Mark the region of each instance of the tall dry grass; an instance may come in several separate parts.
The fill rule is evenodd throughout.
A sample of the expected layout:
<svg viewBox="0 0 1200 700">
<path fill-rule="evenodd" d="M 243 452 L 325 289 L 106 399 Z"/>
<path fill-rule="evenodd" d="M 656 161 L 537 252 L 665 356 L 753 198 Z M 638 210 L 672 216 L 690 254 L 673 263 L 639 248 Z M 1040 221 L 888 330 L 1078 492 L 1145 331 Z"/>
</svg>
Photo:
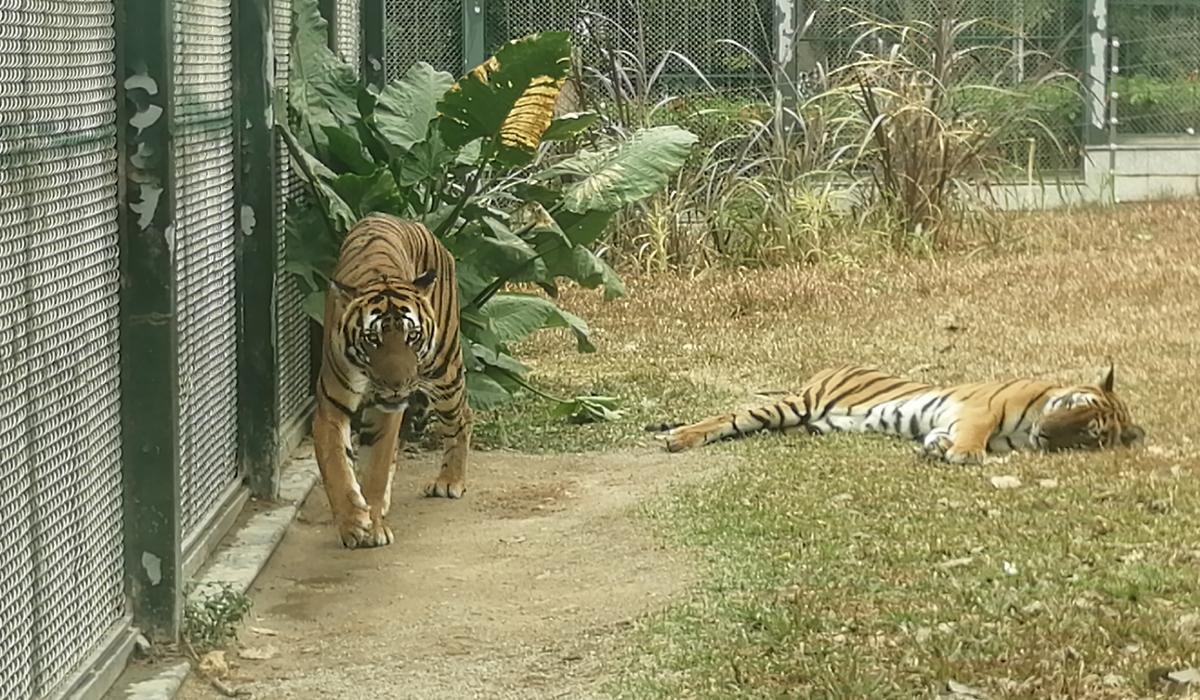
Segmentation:
<svg viewBox="0 0 1200 700">
<path fill-rule="evenodd" d="M 601 112 L 603 128 L 620 131 L 650 124 L 675 123 L 699 133 L 702 144 L 665 192 L 624 216 L 606 242 L 608 255 L 626 268 L 648 271 L 703 268 L 716 264 L 755 265 L 896 253 L 928 253 L 965 242 L 994 244 L 1005 236 L 1005 218 L 995 216 L 995 186 L 1020 169 L 1013 155 L 1027 152 L 1032 133 L 1044 149 L 1070 149 L 1049 124 L 1065 100 L 1080 99 L 1077 81 L 1059 68 L 1055 57 L 1024 49 L 1019 56 L 1006 42 L 978 46 L 965 40 L 981 22 L 948 18 L 899 24 L 845 10 L 842 16 L 853 36 L 845 63 L 797 77 L 735 41 L 718 42 L 756 67 L 763 83 L 734 91 L 722 87 L 678 51 L 650 52 L 640 0 L 633 0 L 632 26 L 622 26 L 601 14 L 588 13 L 580 40 L 590 58 L 579 76 L 590 108 Z M 1022 84 L 1011 84 L 1015 61 L 1040 66 Z M 1045 100 L 1046 90 L 1061 90 L 1064 100 Z"/>
</svg>

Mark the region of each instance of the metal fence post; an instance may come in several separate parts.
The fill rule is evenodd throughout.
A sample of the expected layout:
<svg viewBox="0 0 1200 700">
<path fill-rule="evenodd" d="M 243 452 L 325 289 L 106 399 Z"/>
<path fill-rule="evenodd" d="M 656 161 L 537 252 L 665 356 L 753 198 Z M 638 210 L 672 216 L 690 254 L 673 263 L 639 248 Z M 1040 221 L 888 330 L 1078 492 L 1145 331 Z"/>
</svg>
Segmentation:
<svg viewBox="0 0 1200 700">
<path fill-rule="evenodd" d="M 1107 64 L 1109 35 L 1107 11 L 1107 0 L 1085 0 L 1085 16 L 1086 36 L 1084 80 L 1085 94 L 1085 108 L 1084 143 L 1088 145 L 1099 145 L 1105 143 L 1107 136 L 1106 113 L 1108 78 L 1108 68 Z"/>
<path fill-rule="evenodd" d="M 382 89 L 387 81 L 385 73 L 385 0 L 362 0 L 361 15 L 363 41 L 362 50 L 362 67 L 361 74 L 366 83 L 378 89 Z"/>
<path fill-rule="evenodd" d="M 328 25 L 328 35 L 327 39 L 329 47 L 336 52 L 337 48 L 337 44 L 336 40 L 337 34 L 337 0 L 319 0 L 318 4 L 318 8 L 321 15 L 326 21 Z"/>
<path fill-rule="evenodd" d="M 120 168 L 120 318 L 124 502 L 125 516 L 124 535 L 127 587 L 135 625 L 154 638 L 172 641 L 178 638 L 182 619 L 181 478 L 178 428 L 177 325 L 173 256 L 175 195 L 174 174 L 170 158 L 173 84 L 172 73 L 171 4 L 157 0 L 123 0 L 118 8 L 120 79 L 118 89 Z"/>
<path fill-rule="evenodd" d="M 468 71 L 481 64 L 485 59 L 484 4 L 486 0 L 463 0 L 462 7 L 463 64 L 463 72 Z"/>
<path fill-rule="evenodd" d="M 803 0 L 774 0 L 774 48 L 772 81 L 774 86 L 775 116 L 777 127 L 791 126 L 792 119 L 785 116 L 789 113 L 796 114 L 799 98 L 798 89 L 800 76 L 799 59 L 797 48 L 798 32 L 805 22 Z"/>
<path fill-rule="evenodd" d="M 276 254 L 280 230 L 275 203 L 279 197 L 276 167 L 273 105 L 274 49 L 272 42 L 272 0 L 242 0 L 234 4 L 234 39 L 235 123 L 238 127 L 236 189 L 239 205 L 235 211 L 239 233 L 237 279 L 239 312 L 238 335 L 238 409 L 240 462 L 253 494 L 261 498 L 275 498 L 279 480 L 278 414 L 276 281 Z"/>
</svg>

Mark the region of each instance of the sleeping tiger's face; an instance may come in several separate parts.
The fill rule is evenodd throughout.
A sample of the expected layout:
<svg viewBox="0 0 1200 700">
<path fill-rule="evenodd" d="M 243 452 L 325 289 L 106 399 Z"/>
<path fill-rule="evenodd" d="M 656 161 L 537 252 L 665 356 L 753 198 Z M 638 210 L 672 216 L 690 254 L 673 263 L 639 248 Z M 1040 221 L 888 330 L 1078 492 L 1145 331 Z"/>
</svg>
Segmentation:
<svg viewBox="0 0 1200 700">
<path fill-rule="evenodd" d="M 421 361 L 432 351 L 435 335 L 434 314 L 429 293 L 436 278 L 436 271 L 428 271 L 410 282 L 399 282 L 385 279 L 351 290 L 338 286 L 347 301 L 340 326 L 343 335 L 346 357 L 370 376 L 374 388 L 375 402 L 385 409 L 400 410 L 409 395 L 415 390 Z"/>
<path fill-rule="evenodd" d="M 1098 384 L 1072 387 L 1051 397 L 1046 403 L 1040 418 L 1033 426 L 1032 438 L 1037 447 L 1047 451 L 1099 449 L 1134 445 L 1144 438 L 1144 430 L 1132 422 L 1130 413 L 1124 402 L 1113 392 L 1113 370 L 1111 366 Z"/>
</svg>

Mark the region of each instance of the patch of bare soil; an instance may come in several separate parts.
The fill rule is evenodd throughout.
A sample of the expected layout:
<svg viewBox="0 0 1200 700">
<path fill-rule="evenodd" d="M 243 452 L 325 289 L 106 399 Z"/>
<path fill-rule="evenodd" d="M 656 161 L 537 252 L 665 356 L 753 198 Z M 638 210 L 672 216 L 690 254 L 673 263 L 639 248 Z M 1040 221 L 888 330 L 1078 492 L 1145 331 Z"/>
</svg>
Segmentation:
<svg viewBox="0 0 1200 700">
<path fill-rule="evenodd" d="M 227 655 L 235 665 L 225 683 L 263 699 L 521 698 L 594 697 L 612 669 L 605 664 L 623 629 L 637 616 L 661 606 L 692 581 L 688 563 L 644 532 L 630 508 L 660 490 L 698 473 L 700 456 L 668 456 L 654 449 L 627 453 L 541 456 L 477 452 L 472 455 L 470 491 L 461 502 L 423 498 L 417 494 L 437 465 L 432 453 L 401 458 L 395 481 L 391 521 L 398 541 L 382 549 L 349 551 L 338 545 L 323 489 L 316 487 L 281 545 L 251 591 L 255 607 L 240 640 L 241 655 L 273 657 L 247 660 L 231 649 Z M 205 681 L 192 677 L 179 696 L 186 700 L 221 697 Z"/>
</svg>

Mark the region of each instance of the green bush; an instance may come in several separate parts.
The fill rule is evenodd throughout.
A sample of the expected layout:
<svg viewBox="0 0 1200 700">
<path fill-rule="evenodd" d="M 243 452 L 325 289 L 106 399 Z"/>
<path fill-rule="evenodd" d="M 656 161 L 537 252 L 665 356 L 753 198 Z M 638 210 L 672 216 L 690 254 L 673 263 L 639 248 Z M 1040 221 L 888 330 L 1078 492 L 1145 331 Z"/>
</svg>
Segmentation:
<svg viewBox="0 0 1200 700">
<path fill-rule="evenodd" d="M 1163 133 L 1180 133 L 1191 127 L 1194 133 L 1200 130 L 1200 80 L 1168 80 L 1145 76 L 1122 76 L 1115 79 L 1110 89 L 1118 94 L 1116 114 L 1118 119 L 1118 130 L 1124 133 L 1144 134 Z"/>
</svg>

